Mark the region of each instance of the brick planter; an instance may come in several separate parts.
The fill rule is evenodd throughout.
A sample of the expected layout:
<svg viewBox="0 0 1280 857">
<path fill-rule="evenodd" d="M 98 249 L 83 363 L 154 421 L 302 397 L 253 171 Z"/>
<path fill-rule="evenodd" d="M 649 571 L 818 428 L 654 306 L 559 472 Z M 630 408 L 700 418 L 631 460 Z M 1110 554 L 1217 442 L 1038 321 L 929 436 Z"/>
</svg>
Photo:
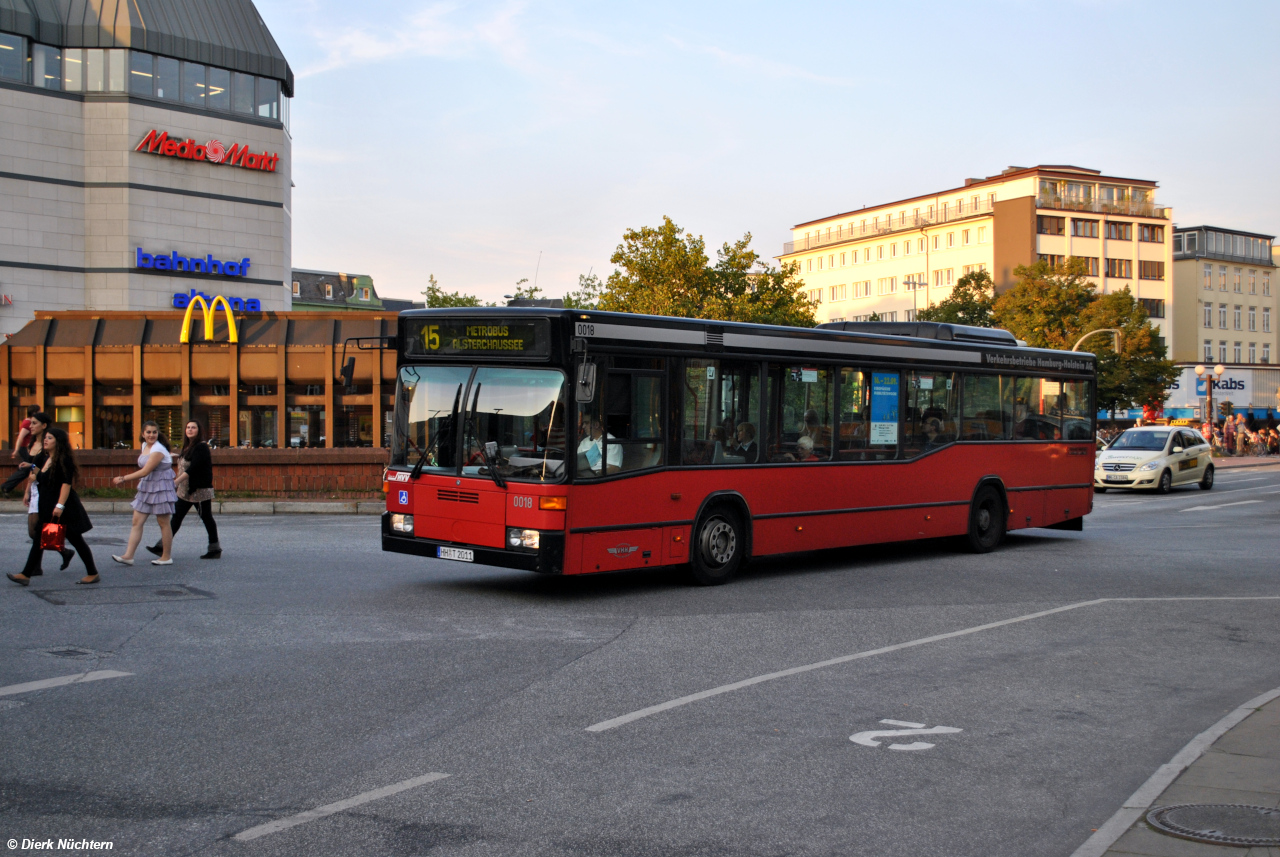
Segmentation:
<svg viewBox="0 0 1280 857">
<path fill-rule="evenodd" d="M 311 449 L 228 449 L 212 450 L 215 494 L 250 493 L 279 496 L 324 496 L 337 494 L 348 500 L 381 497 L 381 474 L 389 459 L 388 449 L 380 448 Z M 80 488 L 85 489 L 111 489 L 111 478 L 135 471 L 139 450 L 80 450 L 75 455 L 81 471 Z"/>
</svg>

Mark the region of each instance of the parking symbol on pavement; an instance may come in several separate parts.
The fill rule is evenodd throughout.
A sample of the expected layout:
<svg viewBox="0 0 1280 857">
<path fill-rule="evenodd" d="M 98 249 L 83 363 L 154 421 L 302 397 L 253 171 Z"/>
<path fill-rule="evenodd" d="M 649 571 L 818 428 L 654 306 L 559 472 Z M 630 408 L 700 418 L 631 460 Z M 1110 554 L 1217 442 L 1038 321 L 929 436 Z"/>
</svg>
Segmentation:
<svg viewBox="0 0 1280 857">
<path fill-rule="evenodd" d="M 398 493 L 398 501 L 400 505 L 408 505 L 409 501 L 409 494 L 407 490 L 400 490 Z"/>
<path fill-rule="evenodd" d="M 958 728 L 942 726 L 927 728 L 925 724 L 887 719 L 882 719 L 879 723 L 903 728 L 888 730 L 878 730 L 859 732 L 849 737 L 851 741 L 862 746 L 875 747 L 881 746 L 880 738 L 901 737 L 905 736 L 958 733 L 962 731 Z M 916 741 L 911 743 L 893 743 L 888 745 L 888 749 L 893 750 L 913 751 L 930 749 L 936 745 L 931 743 Z"/>
</svg>

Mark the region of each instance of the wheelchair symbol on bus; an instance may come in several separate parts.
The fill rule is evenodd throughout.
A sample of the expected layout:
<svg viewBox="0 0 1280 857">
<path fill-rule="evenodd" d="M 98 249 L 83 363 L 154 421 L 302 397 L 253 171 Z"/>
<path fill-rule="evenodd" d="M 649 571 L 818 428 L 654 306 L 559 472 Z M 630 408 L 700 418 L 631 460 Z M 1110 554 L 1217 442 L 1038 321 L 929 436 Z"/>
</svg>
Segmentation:
<svg viewBox="0 0 1280 857">
<path fill-rule="evenodd" d="M 409 492 L 406 490 L 400 490 L 398 493 L 398 501 L 400 505 L 409 505 Z"/>
</svg>

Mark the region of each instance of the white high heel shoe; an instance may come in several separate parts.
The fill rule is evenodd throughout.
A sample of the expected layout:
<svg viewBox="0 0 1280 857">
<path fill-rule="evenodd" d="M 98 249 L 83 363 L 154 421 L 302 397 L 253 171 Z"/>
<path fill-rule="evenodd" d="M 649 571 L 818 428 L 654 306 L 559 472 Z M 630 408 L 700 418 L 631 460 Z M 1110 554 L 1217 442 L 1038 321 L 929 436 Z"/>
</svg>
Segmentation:
<svg viewBox="0 0 1280 857">
<path fill-rule="evenodd" d="M 130 559 L 126 559 L 120 556 L 112 555 L 111 558 L 116 562 L 123 565 L 130 566 L 134 566 L 134 560 Z"/>
</svg>

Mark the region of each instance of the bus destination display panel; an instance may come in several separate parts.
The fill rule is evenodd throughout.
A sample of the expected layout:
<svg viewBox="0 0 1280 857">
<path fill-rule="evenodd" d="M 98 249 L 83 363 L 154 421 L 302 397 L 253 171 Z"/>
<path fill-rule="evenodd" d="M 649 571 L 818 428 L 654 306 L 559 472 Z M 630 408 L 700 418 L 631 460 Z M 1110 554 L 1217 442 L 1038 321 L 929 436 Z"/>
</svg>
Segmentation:
<svg viewBox="0 0 1280 857">
<path fill-rule="evenodd" d="M 438 319 L 410 319 L 406 321 L 405 354 L 410 357 L 451 356 L 529 358 L 547 358 L 550 354 L 550 325 L 548 319 L 506 319 L 489 317 L 481 319 L 442 318 Z"/>
</svg>

